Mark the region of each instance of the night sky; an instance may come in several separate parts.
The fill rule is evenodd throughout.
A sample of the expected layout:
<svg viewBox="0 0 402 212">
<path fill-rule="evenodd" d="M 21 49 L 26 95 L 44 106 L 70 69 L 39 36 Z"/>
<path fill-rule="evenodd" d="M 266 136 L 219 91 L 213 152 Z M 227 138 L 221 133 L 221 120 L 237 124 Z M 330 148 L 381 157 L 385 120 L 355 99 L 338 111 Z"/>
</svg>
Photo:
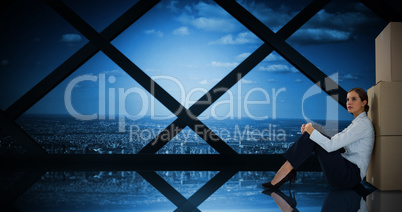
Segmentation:
<svg viewBox="0 0 402 212">
<path fill-rule="evenodd" d="M 116 38 L 111 43 L 143 71 L 152 78 L 188 109 L 197 100 L 260 46 L 263 42 L 213 1 L 167 1 L 162 1 Z M 0 63 L 0 108 L 5 111 L 10 105 L 87 43 L 87 39 L 42 1 L 28 1 L 24 3 L 16 3 L 1 12 Z M 329 4 L 286 41 L 321 70 L 336 81 L 347 91 L 354 87 L 361 87 L 366 90 L 375 84 L 375 55 L 374 40 L 387 23 L 380 18 L 358 1 L 333 1 Z M 199 117 L 201 120 L 212 119 L 240 118 L 247 117 L 257 119 L 296 118 L 352 120 L 353 116 L 349 114 L 325 93 L 320 91 L 312 82 L 274 51 Z M 71 114 L 94 115 L 98 118 L 104 117 L 113 119 L 121 115 L 134 119 L 138 119 L 150 115 L 156 119 L 173 118 L 172 113 L 153 97 L 102 52 L 98 53 L 29 110 L 26 113 L 47 114 Z M 97 1 L 65 0 L 64 2 L 96 30 L 100 32 L 136 2 L 127 0 Z M 237 1 L 272 30 L 276 32 L 311 1 L 301 0 L 286 1 Z M 327 109 L 339 110 L 338 115 L 328 114 Z"/>
</svg>

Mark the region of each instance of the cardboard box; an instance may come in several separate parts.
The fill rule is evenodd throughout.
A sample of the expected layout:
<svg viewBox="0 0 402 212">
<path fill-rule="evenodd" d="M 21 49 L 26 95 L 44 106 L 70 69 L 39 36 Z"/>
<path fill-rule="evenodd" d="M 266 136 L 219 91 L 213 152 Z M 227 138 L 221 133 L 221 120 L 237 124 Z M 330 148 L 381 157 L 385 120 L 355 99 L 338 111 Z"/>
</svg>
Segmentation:
<svg viewBox="0 0 402 212">
<path fill-rule="evenodd" d="M 366 197 L 366 201 L 368 209 L 368 211 L 373 212 L 379 212 L 396 211 L 400 211 L 402 207 L 402 192 L 400 191 L 381 191 L 377 190 L 372 193 Z"/>
<path fill-rule="evenodd" d="M 402 190 L 402 170 L 401 166 L 402 158 L 402 136 L 376 136 L 376 139 L 374 147 L 373 152 L 369 165 L 366 177 L 366 181 L 382 191 L 398 190 Z"/>
<path fill-rule="evenodd" d="M 375 129 L 376 136 L 391 135 L 402 135 L 402 82 L 381 82 L 376 85 L 372 87 L 368 90 L 368 97 L 370 109 L 368 113 L 368 116 L 371 120 Z"/>
<path fill-rule="evenodd" d="M 390 22 L 385 28 L 378 36 L 375 40 L 375 46 L 376 68 L 376 82 L 384 81 L 391 82 L 401 82 L 402 80 L 402 26 L 402 22 Z"/>
</svg>

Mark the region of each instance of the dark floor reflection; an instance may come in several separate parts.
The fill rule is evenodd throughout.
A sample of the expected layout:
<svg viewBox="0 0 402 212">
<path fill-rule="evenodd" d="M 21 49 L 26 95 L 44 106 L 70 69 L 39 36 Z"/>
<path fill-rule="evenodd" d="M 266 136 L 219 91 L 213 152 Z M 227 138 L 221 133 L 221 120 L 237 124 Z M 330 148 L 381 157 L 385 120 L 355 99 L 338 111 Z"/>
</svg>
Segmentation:
<svg viewBox="0 0 402 212">
<path fill-rule="evenodd" d="M 325 199 L 321 208 L 322 212 L 353 212 L 362 211 L 360 212 L 368 211 L 367 205 L 365 200 L 365 196 L 361 196 L 356 189 L 332 189 L 327 195 Z M 263 193 L 269 196 L 274 200 L 280 211 L 287 212 L 295 212 L 299 211 L 297 208 L 297 202 L 294 193 L 290 192 L 289 196 L 279 190 L 266 189 Z M 311 208 L 305 208 L 303 211 L 311 210 Z"/>
<path fill-rule="evenodd" d="M 328 195 L 323 205 L 322 210 L 324 212 L 337 212 L 342 211 L 347 212 L 368 211 L 367 205 L 364 199 L 365 197 L 361 196 L 354 190 L 347 190 L 335 189 L 337 190 L 332 190 Z"/>
<path fill-rule="evenodd" d="M 117 210 L 121 211 L 128 210 L 155 210 L 159 208 L 165 208 L 168 212 L 175 209 L 174 205 L 159 192 L 150 184 L 146 181 L 135 171 L 122 171 L 120 172 L 48 172 L 22 195 L 14 204 L 20 211 L 47 211 L 62 210 L 66 211 L 97 210 Z"/>
<path fill-rule="evenodd" d="M 293 212 L 297 212 L 299 210 L 295 207 L 297 206 L 297 201 L 296 201 L 294 193 L 293 193 L 290 191 L 289 190 L 290 196 L 288 196 L 281 191 L 280 190 L 272 189 L 266 189 L 268 190 L 264 190 L 262 193 L 267 195 L 271 197 L 275 202 L 278 207 L 281 211 Z"/>
<path fill-rule="evenodd" d="M 91 172 L 47 172 L 10 204 L 20 211 L 102 211 L 106 210 L 119 211 L 293 211 L 333 211 L 375 211 L 368 208 L 365 199 L 370 197 L 368 190 L 364 188 L 351 190 L 335 190 L 328 185 L 320 172 L 300 172 L 296 184 L 289 190 L 284 186 L 281 193 L 266 192 L 260 185 L 273 177 L 274 172 L 242 171 L 148 171 L 144 172 L 138 171 L 124 171 L 114 172 L 95 171 Z M 15 177 L 20 175 L 1 174 L 3 189 L 7 182 L 12 182 L 3 178 L 7 176 Z M 278 207 L 278 203 L 288 203 L 287 207 Z"/>
<path fill-rule="evenodd" d="M 369 212 L 386 211 L 402 211 L 402 191 L 383 191 L 377 190 L 368 195 L 366 199 L 369 210 Z"/>
</svg>

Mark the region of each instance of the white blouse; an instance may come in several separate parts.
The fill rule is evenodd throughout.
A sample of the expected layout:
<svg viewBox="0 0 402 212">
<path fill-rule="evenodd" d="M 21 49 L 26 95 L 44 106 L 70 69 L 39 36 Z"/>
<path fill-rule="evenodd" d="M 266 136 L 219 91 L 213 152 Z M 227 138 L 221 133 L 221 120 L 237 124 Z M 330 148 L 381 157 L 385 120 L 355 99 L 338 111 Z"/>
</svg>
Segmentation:
<svg viewBox="0 0 402 212">
<path fill-rule="evenodd" d="M 314 130 L 312 134 L 310 135 L 310 139 L 317 143 L 324 149 L 328 152 L 338 151 L 340 148 L 344 148 L 346 152 L 341 154 L 344 158 L 355 164 L 359 167 L 361 179 L 365 177 L 372 152 L 374 143 L 374 131 L 372 123 L 367 116 L 366 112 L 362 112 L 359 116 L 354 119 L 350 125 L 341 132 L 334 135 L 330 139 L 321 134 L 318 130 Z"/>
</svg>

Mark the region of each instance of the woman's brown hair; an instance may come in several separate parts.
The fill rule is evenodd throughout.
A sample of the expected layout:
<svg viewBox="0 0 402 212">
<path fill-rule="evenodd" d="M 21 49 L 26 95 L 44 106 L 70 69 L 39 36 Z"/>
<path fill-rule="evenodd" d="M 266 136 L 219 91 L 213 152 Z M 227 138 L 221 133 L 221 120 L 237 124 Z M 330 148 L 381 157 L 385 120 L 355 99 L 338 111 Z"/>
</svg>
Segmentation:
<svg viewBox="0 0 402 212">
<path fill-rule="evenodd" d="M 368 96 L 365 90 L 361 88 L 357 87 L 356 88 L 352 88 L 348 93 L 351 93 L 349 92 L 355 91 L 359 96 L 361 100 L 362 101 L 366 100 L 367 103 L 366 104 L 364 109 L 366 113 L 369 111 L 368 98 Z"/>
</svg>

